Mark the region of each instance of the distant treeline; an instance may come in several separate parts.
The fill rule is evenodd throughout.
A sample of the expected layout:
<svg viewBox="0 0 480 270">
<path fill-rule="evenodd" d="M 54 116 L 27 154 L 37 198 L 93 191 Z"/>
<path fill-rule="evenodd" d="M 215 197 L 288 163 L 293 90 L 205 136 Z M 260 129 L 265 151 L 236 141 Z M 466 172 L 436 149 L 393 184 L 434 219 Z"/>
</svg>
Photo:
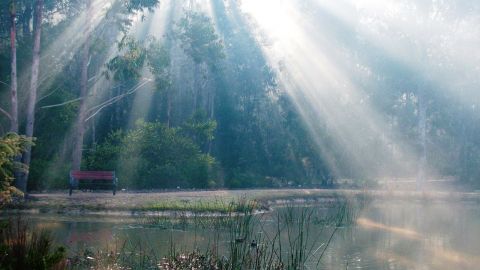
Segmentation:
<svg viewBox="0 0 480 270">
<path fill-rule="evenodd" d="M 257 36 L 252 31 L 252 23 L 234 0 L 212 0 L 211 15 L 187 1 L 167 1 L 168 5 L 155 0 L 105 1 L 110 4 L 100 5 L 95 1 L 16 0 L 0 2 L 0 107 L 4 112 L 0 117 L 0 135 L 15 130 L 12 118 L 17 119 L 18 133 L 37 138 L 32 149 L 27 188 L 34 190 L 66 188 L 70 169 L 101 170 L 117 170 L 121 187 L 144 189 L 156 188 L 256 187 L 290 185 L 316 186 L 329 183 L 334 178 L 370 179 L 380 176 L 411 176 L 417 174 L 415 165 L 411 170 L 395 170 L 390 167 L 397 151 L 392 143 L 385 152 L 382 138 L 364 138 L 365 144 L 358 148 L 369 150 L 358 155 L 370 160 L 368 167 L 356 165 L 349 154 L 334 146 L 335 136 L 320 118 L 317 123 L 307 123 L 290 96 L 279 81 L 279 75 L 266 59 Z M 480 171 L 480 114 L 474 112 L 478 103 L 466 105 L 452 98 L 444 91 L 433 91 L 437 85 L 424 83 L 426 91 L 416 92 L 412 86 L 423 80 L 388 58 L 368 58 L 373 51 L 363 51 L 361 45 L 357 44 L 358 61 L 367 59 L 378 83 L 368 83 L 363 97 L 387 118 L 389 125 L 400 131 L 399 139 L 412 147 L 416 154 L 426 150 L 428 167 L 432 173 L 457 176 L 465 183 L 479 185 Z M 36 55 L 34 46 L 39 27 L 41 31 L 37 87 L 32 89 L 32 62 Z M 13 75 L 18 77 L 18 116 L 11 109 Z M 33 89 L 37 97 L 33 104 L 34 127 L 28 109 Z M 11 34 L 14 27 L 16 35 L 15 53 L 12 49 Z M 418 135 L 424 127 L 427 141 L 422 142 Z M 16 75 L 12 72 L 13 54 L 16 58 Z M 420 106 L 419 97 L 423 99 L 425 110 Z M 416 156 L 412 156 L 411 164 L 417 164 Z M 427 114 L 421 119 L 419 110 Z M 30 122 L 33 134 L 28 132 Z M 160 12 L 165 19 L 158 19 Z"/>
</svg>

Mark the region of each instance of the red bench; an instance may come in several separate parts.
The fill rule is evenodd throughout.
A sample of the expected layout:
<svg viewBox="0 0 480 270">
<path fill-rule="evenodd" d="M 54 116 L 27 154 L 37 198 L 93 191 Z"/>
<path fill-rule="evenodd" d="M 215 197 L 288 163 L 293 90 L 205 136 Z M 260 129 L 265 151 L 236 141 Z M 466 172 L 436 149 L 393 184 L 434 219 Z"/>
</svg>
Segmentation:
<svg viewBox="0 0 480 270">
<path fill-rule="evenodd" d="M 111 189 L 114 195 L 116 194 L 116 190 L 118 179 L 115 175 L 115 171 L 70 171 L 70 175 L 69 194 L 71 196 L 74 188 L 83 189 Z"/>
</svg>

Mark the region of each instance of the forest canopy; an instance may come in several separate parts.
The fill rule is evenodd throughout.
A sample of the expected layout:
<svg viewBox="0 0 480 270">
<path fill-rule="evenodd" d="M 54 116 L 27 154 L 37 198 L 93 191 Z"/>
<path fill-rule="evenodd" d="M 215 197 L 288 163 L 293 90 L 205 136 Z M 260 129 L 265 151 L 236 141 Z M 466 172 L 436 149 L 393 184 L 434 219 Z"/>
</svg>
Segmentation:
<svg viewBox="0 0 480 270">
<path fill-rule="evenodd" d="M 320 4 L 312 0 L 294 0 L 267 7 L 252 0 L 175 1 L 161 0 L 64 0 L 9 0 L 0 2 L 0 135 L 6 140 L 13 132 L 24 135 L 17 140 L 35 137 L 35 145 L 26 144 L 22 155 L 16 147 L 14 156 L 2 157 L 3 182 L 10 184 L 13 158 L 20 156 L 29 173 L 19 173 L 19 189 L 35 190 L 67 188 L 69 170 L 116 170 L 120 180 L 119 186 L 130 189 L 246 187 L 319 186 L 340 178 L 361 180 L 386 178 L 434 178 L 453 177 L 465 185 L 478 186 L 480 173 L 479 100 L 479 53 L 464 54 L 471 44 L 479 44 L 478 28 L 480 4 L 470 1 L 428 1 L 423 3 L 407 0 L 400 1 L 386 14 L 352 2 Z M 395 24 L 398 18 L 405 18 L 405 24 Z M 345 16 L 340 10 L 347 10 L 351 16 Z"/>
</svg>

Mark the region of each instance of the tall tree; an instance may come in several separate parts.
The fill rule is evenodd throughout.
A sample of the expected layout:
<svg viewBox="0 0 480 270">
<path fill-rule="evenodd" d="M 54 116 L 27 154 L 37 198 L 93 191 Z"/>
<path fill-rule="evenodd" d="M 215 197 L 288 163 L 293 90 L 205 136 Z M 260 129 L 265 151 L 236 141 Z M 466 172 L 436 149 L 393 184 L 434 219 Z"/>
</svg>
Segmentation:
<svg viewBox="0 0 480 270">
<path fill-rule="evenodd" d="M 174 93 L 172 87 L 171 88 L 172 83 L 169 72 L 170 64 L 170 56 L 165 48 L 160 42 L 156 40 L 152 40 L 148 46 L 147 53 L 148 65 L 153 76 L 154 76 L 157 90 L 162 94 L 166 104 L 165 108 L 166 120 L 165 122 L 168 128 L 171 126 L 171 121 L 172 101 Z"/>
<path fill-rule="evenodd" d="M 191 57 L 195 64 L 194 69 L 195 90 L 194 97 L 194 110 L 204 110 L 208 112 L 208 116 L 212 119 L 214 117 L 215 97 L 215 91 L 214 87 L 207 89 L 209 73 L 216 70 L 220 60 L 225 59 L 224 51 L 224 47 L 222 42 L 215 30 L 213 23 L 209 17 L 202 13 L 193 12 L 189 12 L 179 21 L 178 26 L 177 35 L 181 42 L 184 52 Z"/>
<path fill-rule="evenodd" d="M 90 52 L 91 13 L 91 0 L 87 0 L 86 3 L 87 7 L 87 11 L 85 27 L 85 38 L 82 51 L 82 57 L 80 83 L 80 99 L 79 112 L 75 130 L 74 139 L 74 148 L 72 154 L 72 170 L 80 170 L 82 157 L 82 153 L 83 143 L 85 132 L 86 126 L 85 121 L 88 91 L 88 71 Z"/>
<path fill-rule="evenodd" d="M 34 35 L 33 54 L 31 72 L 31 78 L 29 96 L 27 107 L 27 120 L 25 134 L 28 137 L 32 137 L 34 130 L 35 114 L 35 110 L 37 99 L 38 82 L 39 72 L 40 55 L 41 37 L 41 33 L 43 14 L 43 10 L 44 0 L 37 0 L 35 3 L 34 26 Z M 28 170 L 17 180 L 17 187 L 24 192 L 27 192 Z M 22 158 L 23 164 L 28 167 L 30 165 L 31 157 L 31 146 L 27 146 L 26 150 Z"/>
<path fill-rule="evenodd" d="M 16 40 L 16 5 L 15 1 L 11 1 L 10 12 L 10 16 L 11 24 L 10 29 L 11 63 L 11 100 L 10 121 L 11 125 L 10 126 L 10 131 L 18 133 L 18 109 L 17 86 L 17 63 Z"/>
<path fill-rule="evenodd" d="M 22 26 L 22 34 L 25 36 L 29 36 L 30 34 L 30 23 L 32 16 L 32 1 L 25 1 L 24 6 L 25 4 L 23 15 L 22 13 L 22 18 L 21 22 Z"/>
<path fill-rule="evenodd" d="M 418 92 L 418 124 L 420 151 L 419 161 L 418 165 L 417 184 L 417 189 L 423 190 L 426 176 L 426 172 L 425 172 L 427 164 L 427 124 L 426 126 L 427 118 L 427 109 L 425 89 L 421 88 Z"/>
</svg>

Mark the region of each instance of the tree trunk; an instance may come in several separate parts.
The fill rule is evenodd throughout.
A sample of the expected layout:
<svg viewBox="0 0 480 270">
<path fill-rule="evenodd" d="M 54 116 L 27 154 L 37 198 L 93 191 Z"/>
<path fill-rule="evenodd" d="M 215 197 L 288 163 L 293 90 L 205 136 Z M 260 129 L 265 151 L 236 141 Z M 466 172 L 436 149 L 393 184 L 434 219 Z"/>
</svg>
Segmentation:
<svg viewBox="0 0 480 270">
<path fill-rule="evenodd" d="M 27 108 L 27 120 L 25 134 L 28 138 L 33 136 L 35 116 L 35 107 L 37 99 L 38 82 L 39 72 L 40 52 L 41 36 L 42 20 L 43 6 L 44 0 L 37 0 L 35 4 L 34 27 L 34 38 L 33 55 L 32 66 L 31 79 L 28 103 Z M 27 183 L 29 174 L 28 169 L 20 179 L 17 187 L 24 192 L 28 191 L 27 190 Z M 23 156 L 22 161 L 27 168 L 30 164 L 31 158 L 31 147 L 27 145 L 27 148 Z"/>
<path fill-rule="evenodd" d="M 418 125 L 419 131 L 420 155 L 418 166 L 417 185 L 417 190 L 423 190 L 426 176 L 425 174 L 426 168 L 427 159 L 426 146 L 426 116 L 427 106 L 425 100 L 425 94 L 423 89 L 420 90 L 418 97 L 418 106 L 419 120 Z"/>
<path fill-rule="evenodd" d="M 97 142 L 96 144 L 96 125 L 95 118 L 94 116 L 91 120 L 92 136 L 92 143 L 94 150 L 95 150 Z"/>
<path fill-rule="evenodd" d="M 82 55 L 81 73 L 80 82 L 80 104 L 78 117 L 76 127 L 74 138 L 74 147 L 72 155 L 72 170 L 80 170 L 81 166 L 83 142 L 85 133 L 85 126 L 86 128 L 85 119 L 87 102 L 88 90 L 88 74 L 89 56 L 91 22 L 90 20 L 91 8 L 91 1 L 87 0 L 87 7 L 86 26 L 84 34 L 85 38 L 83 46 Z"/>
<path fill-rule="evenodd" d="M 211 87 L 209 94 L 209 101 L 208 105 L 209 107 L 209 118 L 210 120 L 214 120 L 214 109 L 215 95 L 215 91 L 214 87 Z M 207 153 L 210 154 L 211 154 L 213 141 L 209 139 Z"/>
<path fill-rule="evenodd" d="M 22 30 L 22 34 L 25 36 L 29 36 L 30 34 L 30 23 L 32 16 L 32 5 L 31 1 L 26 1 L 25 6 L 25 10 L 23 14 L 22 26 L 23 26 Z"/>
<path fill-rule="evenodd" d="M 97 149 L 96 148 L 96 136 L 97 138 L 96 130 L 96 126 L 95 115 L 91 120 L 92 139 L 93 150 Z M 97 96 L 97 84 L 95 81 L 93 86 L 92 93 L 92 94 L 95 99 Z M 96 72 L 98 72 L 97 70 Z"/>
<path fill-rule="evenodd" d="M 12 1 L 10 8 L 10 15 L 11 23 L 10 34 L 11 44 L 10 42 L 11 50 L 11 91 L 10 98 L 11 96 L 10 119 L 10 131 L 17 133 L 19 132 L 18 113 L 18 97 L 17 70 L 17 64 L 16 41 L 17 30 L 16 27 L 16 6 L 15 1 Z M 15 185 L 20 189 L 22 175 L 19 169 L 15 167 L 14 171 Z M 15 162 L 21 162 L 21 154 L 15 158 Z"/>
<path fill-rule="evenodd" d="M 464 181 L 466 180 L 470 180 L 468 178 L 469 165 L 468 163 L 471 149 L 468 145 L 469 138 L 470 138 L 467 134 L 467 127 L 466 123 L 468 118 L 463 121 L 461 121 L 461 144 L 459 154 L 459 160 L 458 173 L 460 180 Z"/>
<path fill-rule="evenodd" d="M 198 79 L 200 71 L 199 66 L 199 65 L 194 63 L 193 85 L 194 91 L 194 101 L 193 112 L 192 114 L 198 111 L 200 95 L 199 82 L 198 84 L 199 79 Z"/>
<path fill-rule="evenodd" d="M 11 48 L 11 100 L 10 121 L 11 119 L 10 131 L 13 132 L 18 133 L 19 128 L 18 125 L 18 108 L 17 85 L 17 64 L 16 41 L 16 8 L 15 1 L 12 0 L 10 10 L 11 26 L 10 30 Z"/>
<path fill-rule="evenodd" d="M 215 88 L 213 87 L 211 87 L 209 95 L 209 118 L 213 120 L 214 119 L 215 109 Z"/>
<path fill-rule="evenodd" d="M 171 106 L 172 108 L 171 99 L 171 89 L 167 89 L 166 97 L 167 101 L 167 127 L 170 127 L 171 123 Z"/>
</svg>

